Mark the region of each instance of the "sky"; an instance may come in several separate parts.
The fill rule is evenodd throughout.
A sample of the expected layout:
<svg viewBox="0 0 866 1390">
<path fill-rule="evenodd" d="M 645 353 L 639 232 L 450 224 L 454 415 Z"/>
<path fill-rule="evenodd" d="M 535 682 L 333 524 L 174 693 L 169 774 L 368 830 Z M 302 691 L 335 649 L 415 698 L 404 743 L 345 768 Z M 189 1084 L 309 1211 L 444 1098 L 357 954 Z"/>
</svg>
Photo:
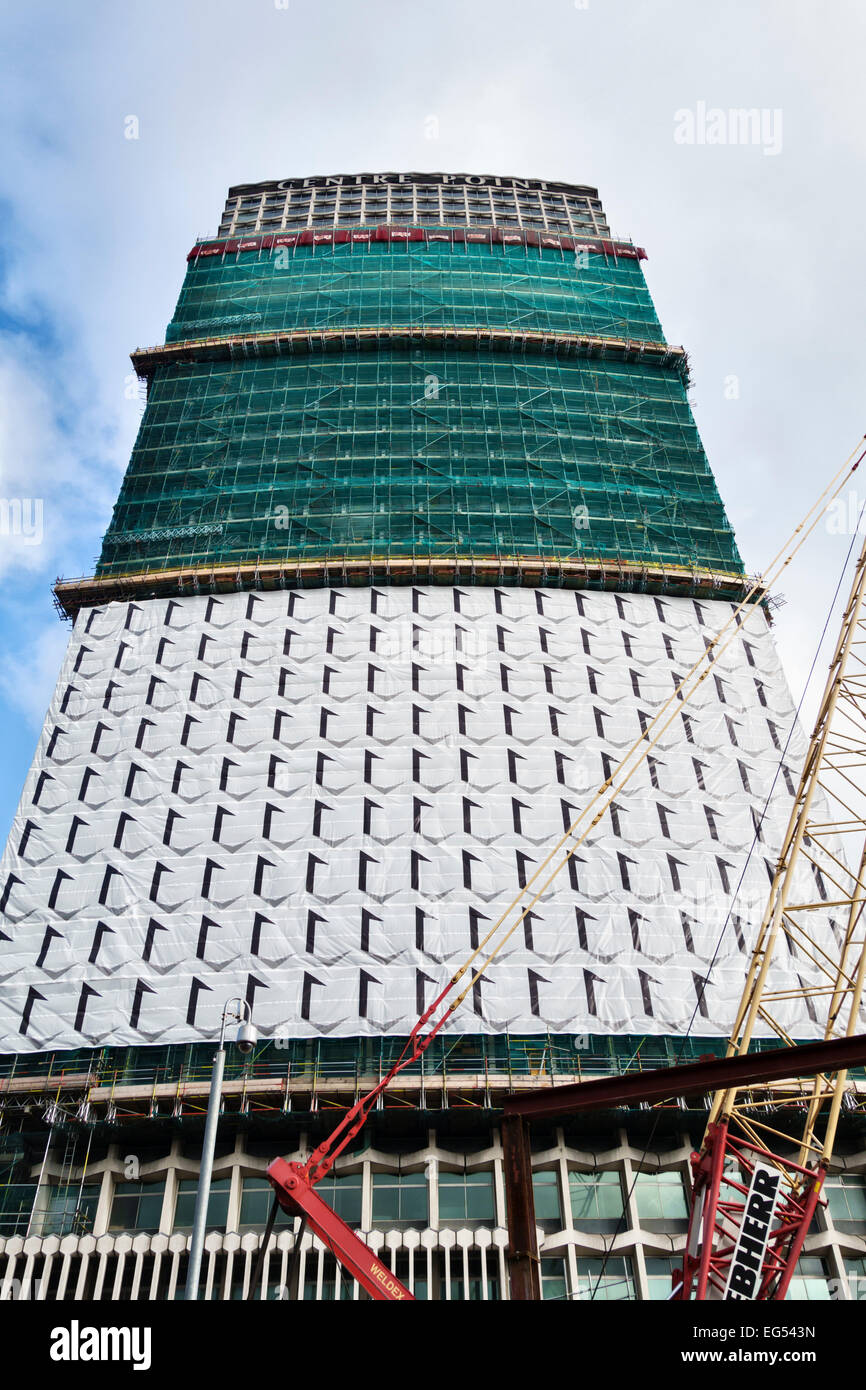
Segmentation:
<svg viewBox="0 0 866 1390">
<path fill-rule="evenodd" d="M 134 347 L 162 342 L 195 237 L 214 233 L 229 184 L 316 174 L 411 170 L 502 174 L 597 185 L 613 231 L 647 248 L 644 270 L 667 338 L 690 352 L 694 413 L 749 574 L 762 571 L 866 431 L 861 325 L 866 317 L 866 260 L 861 251 L 866 129 L 861 65 L 866 7 L 840 0 L 821 6 L 796 0 L 522 0 L 316 0 L 1 1 L 0 16 L 0 650 L 0 837 L 8 832 L 70 632 L 52 605 L 52 581 L 92 573 L 137 429 L 142 407 L 128 357 Z M 800 698 L 866 495 L 866 466 L 861 482 L 821 524 L 782 579 L 775 638 L 796 699 Z M 816 669 L 823 674 L 839 615 L 838 603 Z M 744 128 L 728 114 L 743 109 L 758 113 Z"/>
</svg>

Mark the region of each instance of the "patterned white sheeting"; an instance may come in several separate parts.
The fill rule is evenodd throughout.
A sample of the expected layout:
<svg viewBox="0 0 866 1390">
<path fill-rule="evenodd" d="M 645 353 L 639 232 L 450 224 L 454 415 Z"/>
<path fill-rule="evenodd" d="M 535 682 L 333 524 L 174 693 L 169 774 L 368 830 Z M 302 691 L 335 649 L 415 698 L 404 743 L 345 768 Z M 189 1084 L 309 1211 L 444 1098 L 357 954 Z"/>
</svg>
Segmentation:
<svg viewBox="0 0 866 1390">
<path fill-rule="evenodd" d="M 119 1043 L 164 1043 L 213 1038 L 229 997 L 248 996 L 264 1038 L 405 1032 L 526 879 L 732 611 L 730 603 L 553 590 L 406 588 L 251 593 L 115 604 L 79 614 L 1 868 L 0 1049 L 18 1051 Z M 782 761 L 794 709 L 763 614 L 758 611 L 644 766 L 449 1023 L 455 1032 L 671 1033 L 728 1034 L 806 743 L 799 729 Z M 782 948 L 776 982 L 811 978 L 809 961 Z M 756 822 L 775 776 L 776 790 L 748 863 Z M 816 1036 L 813 1019 L 790 1016 L 796 1036 Z M 719 933 L 745 865 L 745 877 L 726 931 Z"/>
</svg>

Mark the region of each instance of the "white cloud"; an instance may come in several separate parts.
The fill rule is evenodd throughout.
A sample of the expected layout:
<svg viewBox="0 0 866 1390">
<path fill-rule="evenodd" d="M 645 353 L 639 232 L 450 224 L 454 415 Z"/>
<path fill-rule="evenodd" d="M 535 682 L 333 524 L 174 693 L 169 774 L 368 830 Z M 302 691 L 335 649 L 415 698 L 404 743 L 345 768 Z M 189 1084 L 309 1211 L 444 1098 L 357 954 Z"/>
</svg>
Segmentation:
<svg viewBox="0 0 866 1390">
<path fill-rule="evenodd" d="M 69 426 L 63 419 L 70 406 L 57 382 L 61 366 L 22 337 L 0 339 L 0 574 L 33 574 L 41 572 L 53 578 L 63 557 L 76 553 L 81 539 L 87 536 L 86 549 L 92 550 L 104 516 L 109 513 L 115 481 L 103 458 L 95 458 L 87 434 L 88 411 L 74 406 Z"/>
<path fill-rule="evenodd" d="M 57 681 L 57 677 L 70 635 L 69 627 L 55 620 L 35 629 L 31 637 L 14 651 L 6 649 L 0 671 L 0 691 L 10 707 L 21 714 L 29 727 L 40 730 Z"/>
</svg>

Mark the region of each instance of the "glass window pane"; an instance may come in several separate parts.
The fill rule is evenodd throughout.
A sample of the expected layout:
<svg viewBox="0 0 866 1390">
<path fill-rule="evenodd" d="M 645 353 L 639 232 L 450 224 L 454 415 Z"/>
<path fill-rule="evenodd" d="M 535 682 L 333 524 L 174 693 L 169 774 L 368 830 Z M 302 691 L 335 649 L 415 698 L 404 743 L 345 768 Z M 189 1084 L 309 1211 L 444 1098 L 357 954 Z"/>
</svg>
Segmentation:
<svg viewBox="0 0 866 1390">
<path fill-rule="evenodd" d="M 41 1235 L 85 1234 L 91 1232 L 101 1190 L 100 1182 L 81 1186 L 75 1185 L 54 1187 L 50 1190 L 47 1207 L 42 1216 Z"/>
<path fill-rule="evenodd" d="M 557 1169 L 535 1171 L 532 1175 L 535 1212 L 537 1220 L 552 1220 L 561 1221 L 561 1206 L 559 1194 L 559 1185 Z"/>
<path fill-rule="evenodd" d="M 206 1222 L 206 1229 L 225 1229 L 227 1219 L 230 1183 L 230 1178 L 212 1180 Z M 186 1179 L 179 1182 L 175 1210 L 174 1229 L 192 1229 L 198 1185 L 198 1179 Z"/>
<path fill-rule="evenodd" d="M 866 1258 L 846 1258 L 844 1262 L 849 1296 L 852 1300 L 866 1300 Z"/>
<path fill-rule="evenodd" d="M 492 1173 L 481 1172 L 466 1174 L 439 1172 L 439 1214 L 441 1220 L 453 1221 L 492 1222 L 495 1218 L 495 1209 Z"/>
<path fill-rule="evenodd" d="M 651 1257 L 647 1256 L 645 1260 L 648 1289 L 648 1296 L 650 1300 L 666 1300 L 670 1299 L 673 1286 L 672 1276 L 682 1270 L 682 1258 Z"/>
<path fill-rule="evenodd" d="M 395 1183 L 382 1181 L 383 1175 L 375 1174 L 373 1181 L 373 1221 L 377 1224 L 399 1220 L 399 1191 Z"/>
<path fill-rule="evenodd" d="M 362 1175 L 330 1175 L 317 1185 L 317 1191 L 340 1218 L 350 1225 L 360 1226 L 362 1209 Z"/>
<path fill-rule="evenodd" d="M 376 1225 L 395 1224 L 426 1225 L 428 1220 L 428 1201 L 426 1175 L 422 1173 L 406 1174 L 373 1174 L 373 1220 Z"/>
<path fill-rule="evenodd" d="M 855 1222 L 866 1222 L 866 1186 L 862 1178 L 850 1175 L 828 1178 L 824 1187 L 824 1193 L 828 1200 L 829 1210 L 834 1221 Z"/>
<path fill-rule="evenodd" d="M 568 1289 L 566 1261 L 561 1258 L 542 1258 L 540 1262 L 541 1270 L 542 1297 L 545 1301 L 558 1300 L 565 1300 L 568 1296 Z"/>
<path fill-rule="evenodd" d="M 164 1181 L 156 1183 L 133 1182 L 118 1184 L 115 1190 L 109 1226 L 110 1231 L 135 1231 L 156 1232 L 159 1228 L 164 1192 Z"/>
<path fill-rule="evenodd" d="M 685 1189 L 681 1175 L 674 1171 L 650 1174 L 646 1173 L 637 1173 L 635 1183 L 635 1195 L 639 1217 L 654 1220 L 670 1219 L 687 1221 L 688 1217 L 688 1203 Z"/>
<path fill-rule="evenodd" d="M 610 1257 L 606 1260 L 600 1259 L 578 1259 L 578 1298 L 583 1300 L 598 1299 L 609 1301 L 633 1300 L 635 1296 L 631 1262 L 623 1258 Z"/>
<path fill-rule="evenodd" d="M 242 1180 L 240 1219 L 240 1226 L 266 1226 L 273 1204 L 274 1190 L 265 1177 L 249 1177 Z M 279 1207 L 275 1225 L 285 1224 L 294 1220 Z"/>
<path fill-rule="evenodd" d="M 569 1172 L 569 1183 L 572 1214 L 575 1226 L 593 1230 L 614 1230 L 622 1217 L 624 1210 L 622 1189 L 619 1174 L 615 1172 L 584 1173 Z"/>
<path fill-rule="evenodd" d="M 401 1176 L 401 1218 L 426 1224 L 428 1215 L 428 1201 L 426 1175 L 422 1173 Z"/>
<path fill-rule="evenodd" d="M 785 1300 L 828 1301 L 831 1297 L 827 1269 L 823 1260 L 816 1257 L 800 1257 Z"/>
</svg>

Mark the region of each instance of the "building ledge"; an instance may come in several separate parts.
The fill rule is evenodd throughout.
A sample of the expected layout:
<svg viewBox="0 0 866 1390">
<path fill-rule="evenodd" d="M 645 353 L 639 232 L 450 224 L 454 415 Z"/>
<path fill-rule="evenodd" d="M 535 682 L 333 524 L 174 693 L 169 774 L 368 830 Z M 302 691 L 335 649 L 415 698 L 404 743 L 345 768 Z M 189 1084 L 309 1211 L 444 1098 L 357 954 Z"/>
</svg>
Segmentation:
<svg viewBox="0 0 866 1390">
<path fill-rule="evenodd" d="M 655 341 L 595 335 L 565 334 L 536 330 L 447 325 L 408 325 L 401 325 L 277 331 L 206 337 L 135 349 L 130 358 L 138 376 L 147 379 L 160 367 L 211 360 L 246 360 L 260 357 L 400 348 L 431 347 L 479 352 L 531 352 L 581 358 L 645 363 L 675 370 L 687 385 L 689 378 L 688 357 L 683 347 Z"/>
<path fill-rule="evenodd" d="M 501 556 L 407 556 L 372 555 L 364 558 L 255 560 L 223 565 L 189 565 L 113 575 L 57 579 L 54 588 L 56 606 L 63 617 L 74 618 L 81 609 L 112 602 L 259 590 L 413 584 L 446 585 L 471 584 L 513 587 L 549 587 L 742 601 L 756 581 L 737 572 L 664 564 L 651 564 L 613 559 L 556 559 L 527 555 Z M 755 593 L 756 603 L 766 597 L 762 588 Z"/>
</svg>

